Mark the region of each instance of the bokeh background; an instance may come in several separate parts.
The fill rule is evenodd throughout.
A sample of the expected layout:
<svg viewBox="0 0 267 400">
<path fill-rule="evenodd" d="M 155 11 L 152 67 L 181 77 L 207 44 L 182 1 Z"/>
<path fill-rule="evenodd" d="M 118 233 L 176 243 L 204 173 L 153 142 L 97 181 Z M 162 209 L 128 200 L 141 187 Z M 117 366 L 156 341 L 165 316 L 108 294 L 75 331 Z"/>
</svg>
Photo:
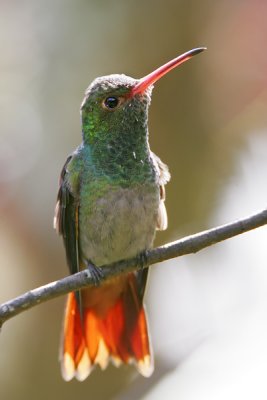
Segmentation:
<svg viewBox="0 0 267 400">
<path fill-rule="evenodd" d="M 114 73 L 124 73 L 139 78 L 183 51 L 205 44 L 208 50 L 165 77 L 155 86 L 150 114 L 150 146 L 170 167 L 172 179 L 167 188 L 168 230 L 157 235 L 156 245 L 250 214 L 266 206 L 267 128 L 267 2 L 259 0 L 225 1 L 162 0 L 157 1 L 49 0 L 2 1 L 0 5 L 0 278 L 0 301 L 5 301 L 32 288 L 67 275 L 63 244 L 51 227 L 59 174 L 66 157 L 81 142 L 79 108 L 85 88 L 96 76 Z M 97 369 L 87 381 L 66 383 L 61 379 L 57 357 L 64 302 L 62 298 L 43 304 L 7 322 L 3 327 L 0 338 L 0 399 L 22 400 L 31 398 L 46 399 L 160 399 L 164 398 L 184 400 L 199 399 L 267 399 L 267 268 L 267 229 L 262 228 L 194 255 L 164 263 L 151 271 L 146 300 L 155 353 L 156 371 L 150 379 L 140 378 L 130 366 L 117 369 L 111 366 L 104 374 Z"/>
</svg>

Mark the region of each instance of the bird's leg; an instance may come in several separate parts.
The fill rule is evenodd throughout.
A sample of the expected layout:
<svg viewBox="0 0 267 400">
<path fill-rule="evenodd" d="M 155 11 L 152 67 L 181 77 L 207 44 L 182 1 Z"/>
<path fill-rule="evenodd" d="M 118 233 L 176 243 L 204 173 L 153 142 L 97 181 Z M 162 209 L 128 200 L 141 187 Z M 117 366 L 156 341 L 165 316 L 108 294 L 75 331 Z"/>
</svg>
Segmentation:
<svg viewBox="0 0 267 400">
<path fill-rule="evenodd" d="M 148 265 L 148 259 L 147 254 L 148 256 L 148 250 L 145 250 L 141 252 L 138 257 L 139 259 L 139 264 L 142 270 L 143 269 Z"/>
<path fill-rule="evenodd" d="M 92 278 L 93 282 L 95 286 L 99 286 L 101 282 L 104 277 L 104 275 L 102 269 L 96 266 L 91 262 L 90 261 L 86 261 L 86 265 L 89 271 Z"/>
</svg>

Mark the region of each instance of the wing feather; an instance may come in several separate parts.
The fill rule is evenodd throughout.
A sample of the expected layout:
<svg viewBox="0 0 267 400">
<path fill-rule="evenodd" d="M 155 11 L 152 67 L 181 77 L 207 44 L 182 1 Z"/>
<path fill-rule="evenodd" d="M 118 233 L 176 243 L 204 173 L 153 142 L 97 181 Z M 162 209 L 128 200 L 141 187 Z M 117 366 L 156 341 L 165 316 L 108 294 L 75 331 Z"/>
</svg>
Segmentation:
<svg viewBox="0 0 267 400">
<path fill-rule="evenodd" d="M 165 191 L 165 185 L 170 179 L 170 175 L 169 170 L 167 165 L 163 163 L 159 157 L 153 153 L 151 153 L 152 158 L 157 172 L 158 172 L 160 189 L 160 200 L 158 213 L 157 228 L 159 230 L 166 230 L 168 225 L 168 221 L 166 209 L 165 204 L 165 200 L 166 196 Z"/>
<path fill-rule="evenodd" d="M 158 230 L 163 230 L 167 229 L 168 221 L 166 209 L 165 204 L 165 197 L 166 199 L 165 190 L 165 185 L 170 179 L 170 174 L 167 165 L 163 163 L 159 157 L 152 152 L 151 153 L 151 157 L 158 175 L 160 192 L 160 200 L 158 212 L 157 227 Z M 144 295 L 146 284 L 148 277 L 149 268 L 144 269 L 137 272 L 137 281 L 140 298 L 142 299 Z"/>
<path fill-rule="evenodd" d="M 70 271 L 73 274 L 79 271 L 79 204 L 77 198 L 70 190 L 67 179 L 69 162 L 70 163 L 73 157 L 69 155 L 64 165 L 60 177 L 59 184 L 59 188 L 55 210 L 54 227 L 59 234 L 62 235 L 66 252 L 67 260 Z"/>
</svg>

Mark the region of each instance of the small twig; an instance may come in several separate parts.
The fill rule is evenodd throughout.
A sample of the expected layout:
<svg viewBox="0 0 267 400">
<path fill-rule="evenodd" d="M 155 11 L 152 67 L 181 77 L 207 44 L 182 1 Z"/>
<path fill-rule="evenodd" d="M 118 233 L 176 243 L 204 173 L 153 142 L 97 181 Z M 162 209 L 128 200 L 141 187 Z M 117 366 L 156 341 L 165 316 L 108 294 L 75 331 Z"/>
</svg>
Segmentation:
<svg viewBox="0 0 267 400">
<path fill-rule="evenodd" d="M 197 252 L 209 246 L 243 233 L 267 224 L 267 209 L 258 213 L 237 221 L 195 234 L 151 250 L 147 251 L 145 257 L 148 264 L 144 266 L 143 260 L 140 256 L 103 266 L 103 281 L 121 274 L 132 272 L 157 263 L 176 257 Z M 20 313 L 33 307 L 41 303 L 73 291 L 93 285 L 93 281 L 88 270 L 85 270 L 75 274 L 27 292 L 7 302 L 0 305 L 0 328 L 4 322 Z"/>
</svg>

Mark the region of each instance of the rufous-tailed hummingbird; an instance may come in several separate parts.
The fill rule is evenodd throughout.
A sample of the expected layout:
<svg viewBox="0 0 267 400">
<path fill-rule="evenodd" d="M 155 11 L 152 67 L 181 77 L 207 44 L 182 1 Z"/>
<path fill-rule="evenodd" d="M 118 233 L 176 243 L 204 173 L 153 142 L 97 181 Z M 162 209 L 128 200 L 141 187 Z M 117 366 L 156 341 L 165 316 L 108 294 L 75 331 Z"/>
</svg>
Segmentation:
<svg viewBox="0 0 267 400">
<path fill-rule="evenodd" d="M 164 203 L 165 197 L 165 184 L 171 179 L 167 167 L 150 149 L 148 139 L 148 112 L 153 84 L 164 75 L 171 70 L 205 49 L 201 47 L 189 51 L 172 60 L 141 79 L 136 79 L 120 74 L 115 74 L 96 78 L 87 89 L 81 107 L 82 135 L 82 144 L 68 157 L 61 173 L 59 189 L 55 213 L 54 226 L 63 237 L 70 272 L 74 273 L 88 267 L 95 280 L 96 285 L 68 295 L 61 348 L 61 368 L 63 378 L 68 381 L 75 377 L 82 382 L 97 364 L 104 370 L 110 359 L 116 367 L 123 363 L 134 363 L 137 369 L 145 377 L 151 376 L 154 367 L 143 301 L 148 269 L 114 278 L 99 285 L 100 266 L 141 254 L 152 247 L 155 231 L 167 229 L 167 216 Z"/>
</svg>

